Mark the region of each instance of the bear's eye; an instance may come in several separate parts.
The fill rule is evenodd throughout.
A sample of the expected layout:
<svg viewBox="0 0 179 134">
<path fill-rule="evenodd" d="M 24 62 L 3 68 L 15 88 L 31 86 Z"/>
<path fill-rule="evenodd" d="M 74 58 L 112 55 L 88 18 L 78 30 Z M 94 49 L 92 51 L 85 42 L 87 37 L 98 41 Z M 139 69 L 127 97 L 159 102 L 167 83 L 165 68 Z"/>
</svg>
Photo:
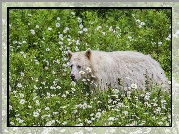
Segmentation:
<svg viewBox="0 0 179 134">
<path fill-rule="evenodd" d="M 70 68 L 74 67 L 72 66 L 74 65 L 70 65 Z"/>
<path fill-rule="evenodd" d="M 80 65 L 77 66 L 80 70 L 81 66 Z"/>
</svg>

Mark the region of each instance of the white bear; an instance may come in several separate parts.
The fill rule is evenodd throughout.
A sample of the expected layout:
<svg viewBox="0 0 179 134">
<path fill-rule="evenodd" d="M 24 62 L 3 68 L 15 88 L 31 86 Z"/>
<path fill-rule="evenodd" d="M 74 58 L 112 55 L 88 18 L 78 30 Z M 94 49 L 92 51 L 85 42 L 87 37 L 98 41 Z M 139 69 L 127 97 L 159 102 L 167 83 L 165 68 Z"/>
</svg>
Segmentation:
<svg viewBox="0 0 179 134">
<path fill-rule="evenodd" d="M 145 55 L 141 53 L 132 51 L 119 51 L 107 52 L 88 49 L 86 51 L 74 52 L 68 51 L 68 57 L 70 61 L 69 66 L 70 64 L 71 74 L 71 79 L 74 81 L 87 81 L 90 86 L 90 87 L 97 88 L 103 90 L 110 87 L 111 88 L 127 87 L 131 88 L 131 84 L 133 89 L 134 88 L 141 89 L 152 88 L 154 84 L 156 87 L 157 85 L 163 88 L 168 88 L 168 81 L 164 72 L 159 63 L 155 60 L 149 55 Z"/>
</svg>

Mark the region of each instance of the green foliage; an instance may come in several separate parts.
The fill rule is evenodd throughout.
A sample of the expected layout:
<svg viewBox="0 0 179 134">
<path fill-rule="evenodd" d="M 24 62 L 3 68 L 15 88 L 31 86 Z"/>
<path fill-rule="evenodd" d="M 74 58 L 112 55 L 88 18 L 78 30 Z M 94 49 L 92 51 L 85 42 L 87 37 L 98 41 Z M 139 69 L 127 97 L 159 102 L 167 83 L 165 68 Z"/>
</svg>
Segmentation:
<svg viewBox="0 0 179 134">
<path fill-rule="evenodd" d="M 9 80 L 11 89 L 9 93 L 10 99 L 10 125 L 21 125 L 23 126 L 38 125 L 42 126 L 47 125 L 57 126 L 70 125 L 70 126 L 79 125 L 93 126 L 100 125 L 123 126 L 127 125 L 146 126 L 163 126 L 170 125 L 171 101 L 170 94 L 163 91 L 159 93 L 159 89 L 155 88 L 150 92 L 150 100 L 144 98 L 149 91 L 138 91 L 124 92 L 122 90 L 115 95 L 112 89 L 103 92 L 99 91 L 89 91 L 89 88 L 81 83 L 78 83 L 74 88 L 71 84 L 71 80 L 69 76 L 69 69 L 67 64 L 68 60 L 66 54 L 67 50 L 76 51 L 86 50 L 87 48 L 96 49 L 107 51 L 126 50 L 138 51 L 147 54 L 151 54 L 152 57 L 159 61 L 170 81 L 171 77 L 171 11 L 168 9 L 153 10 L 155 9 L 145 9 L 141 10 L 135 9 L 128 10 L 121 9 L 101 10 L 83 9 L 79 10 L 75 9 L 33 9 L 29 10 L 15 9 L 11 9 L 9 15 L 9 54 Z"/>
</svg>

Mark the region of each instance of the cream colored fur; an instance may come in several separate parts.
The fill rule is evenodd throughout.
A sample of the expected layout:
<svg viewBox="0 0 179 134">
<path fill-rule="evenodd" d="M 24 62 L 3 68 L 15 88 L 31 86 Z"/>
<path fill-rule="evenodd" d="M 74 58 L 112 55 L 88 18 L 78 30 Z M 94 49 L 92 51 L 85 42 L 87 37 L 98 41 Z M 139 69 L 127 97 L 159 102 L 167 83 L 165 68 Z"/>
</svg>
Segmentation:
<svg viewBox="0 0 179 134">
<path fill-rule="evenodd" d="M 87 78 L 95 82 L 92 84 L 90 84 L 90 86 L 99 88 L 103 90 L 109 87 L 116 88 L 120 86 L 125 87 L 130 87 L 132 83 L 133 84 L 136 83 L 139 90 L 140 89 L 146 89 L 146 82 L 148 82 L 147 87 L 150 88 L 154 85 L 158 85 L 163 88 L 168 88 L 168 81 L 163 70 L 158 62 L 152 58 L 148 55 L 145 55 L 141 53 L 132 51 L 122 51 L 106 52 L 93 50 L 87 49 L 89 50 L 78 52 L 73 53 L 69 50 L 68 55 L 70 61 L 70 65 L 74 65 L 71 69 L 71 74 L 73 73 L 74 74 L 77 81 L 84 79 L 82 78 Z M 85 75 L 82 76 L 78 74 L 80 70 L 81 70 L 85 71 Z M 85 69 L 88 67 L 92 68 L 92 72 L 88 73 Z M 80 65 L 81 67 L 80 69 L 76 66 Z M 95 76 L 97 78 L 95 78 L 91 76 Z M 152 81 L 154 82 L 152 85 Z"/>
</svg>

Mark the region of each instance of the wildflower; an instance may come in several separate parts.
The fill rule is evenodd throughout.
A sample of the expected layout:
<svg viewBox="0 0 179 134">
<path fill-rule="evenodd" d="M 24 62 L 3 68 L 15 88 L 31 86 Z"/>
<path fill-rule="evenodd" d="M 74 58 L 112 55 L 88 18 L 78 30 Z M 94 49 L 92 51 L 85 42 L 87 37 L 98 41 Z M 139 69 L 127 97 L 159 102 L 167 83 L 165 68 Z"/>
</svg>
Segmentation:
<svg viewBox="0 0 179 134">
<path fill-rule="evenodd" d="M 161 109 L 159 106 L 156 110 L 157 113 L 160 113 Z"/>
<path fill-rule="evenodd" d="M 23 84 L 19 83 L 18 82 L 17 87 L 21 88 L 23 86 L 21 85 Z"/>
<path fill-rule="evenodd" d="M 48 30 L 52 30 L 52 28 L 50 27 L 48 27 Z"/>
<path fill-rule="evenodd" d="M 85 101 L 83 105 L 82 104 L 83 109 L 86 109 L 88 105 L 87 104 Z"/>
<path fill-rule="evenodd" d="M 46 48 L 46 51 L 50 51 L 50 49 L 48 48 Z"/>
<path fill-rule="evenodd" d="M 55 115 L 59 114 L 59 112 L 53 112 L 53 115 Z"/>
<path fill-rule="evenodd" d="M 56 23 L 56 27 L 60 27 L 60 23 Z"/>
<path fill-rule="evenodd" d="M 107 119 L 109 120 L 107 121 L 113 121 L 117 118 L 113 117 L 111 117 Z"/>
<path fill-rule="evenodd" d="M 128 36 L 128 39 L 132 39 L 132 37 L 130 36 Z M 126 76 L 126 78 L 127 78 L 127 77 Z"/>
<path fill-rule="evenodd" d="M 171 85 L 171 81 L 168 81 L 168 84 Z"/>
<path fill-rule="evenodd" d="M 36 25 L 36 28 L 39 28 L 39 25 Z"/>
<path fill-rule="evenodd" d="M 57 17 L 57 20 L 60 20 L 60 17 Z"/>
<path fill-rule="evenodd" d="M 139 28 L 143 27 L 141 26 L 143 25 L 139 25 Z"/>
<path fill-rule="evenodd" d="M 86 32 L 89 30 L 87 28 L 83 28 L 83 31 Z"/>
<path fill-rule="evenodd" d="M 100 118 L 101 114 L 101 112 L 97 112 L 95 116 L 96 118 Z"/>
<path fill-rule="evenodd" d="M 9 106 L 9 110 L 12 110 L 12 106 L 10 104 Z"/>
<path fill-rule="evenodd" d="M 20 98 L 23 98 L 24 96 L 25 95 L 21 93 L 20 96 Z"/>
<path fill-rule="evenodd" d="M 35 84 L 34 87 L 35 89 L 39 89 L 38 88 Z"/>
<path fill-rule="evenodd" d="M 71 83 L 72 86 L 75 86 L 76 84 L 73 80 Z"/>
<path fill-rule="evenodd" d="M 39 105 L 40 104 L 39 100 L 36 100 L 36 105 Z"/>
<path fill-rule="evenodd" d="M 79 34 L 82 34 L 84 32 L 82 31 L 78 31 Z"/>
<path fill-rule="evenodd" d="M 122 113 L 126 114 L 124 115 L 127 116 L 128 115 L 128 111 L 123 111 Z"/>
<path fill-rule="evenodd" d="M 101 33 L 104 35 L 107 33 L 103 32 Z"/>
<path fill-rule="evenodd" d="M 77 19 L 80 24 L 82 21 L 82 20 L 79 16 Z"/>
<path fill-rule="evenodd" d="M 75 15 L 75 12 L 71 12 L 72 15 Z"/>
<path fill-rule="evenodd" d="M 91 72 L 91 68 L 87 67 L 86 70 L 89 72 Z"/>
<path fill-rule="evenodd" d="M 34 117 L 38 117 L 39 115 L 39 113 L 34 111 L 33 114 Z"/>
<path fill-rule="evenodd" d="M 84 71 L 80 71 L 80 72 L 78 73 L 82 75 L 86 73 Z"/>
<path fill-rule="evenodd" d="M 161 44 L 162 46 L 162 42 L 158 42 L 159 47 Z"/>
<path fill-rule="evenodd" d="M 61 89 L 61 87 L 59 86 L 55 87 L 58 89 Z"/>
<path fill-rule="evenodd" d="M 49 107 L 45 107 L 45 110 L 50 110 L 50 108 Z"/>
<path fill-rule="evenodd" d="M 33 16 L 30 14 L 28 14 L 28 16 Z"/>
<path fill-rule="evenodd" d="M 145 96 L 145 99 L 148 100 L 149 100 L 150 97 L 150 93 L 148 91 Z"/>
<path fill-rule="evenodd" d="M 67 124 L 67 123 L 66 121 L 61 124 L 65 125 Z"/>
<path fill-rule="evenodd" d="M 80 23 L 79 28 L 82 29 L 83 27 L 82 23 L 81 25 Z"/>
<path fill-rule="evenodd" d="M 93 122 L 91 120 L 87 120 L 87 124 L 91 124 Z M 92 129 L 92 128 L 91 127 L 91 129 Z"/>
<path fill-rule="evenodd" d="M 31 34 L 35 35 L 33 34 L 35 34 L 35 30 L 32 29 L 30 30 Z"/>
<path fill-rule="evenodd" d="M 133 83 L 135 84 L 131 84 L 131 88 L 133 89 L 137 89 L 137 84 Z"/>
<path fill-rule="evenodd" d="M 94 116 L 94 113 L 93 113 L 91 114 L 90 115 L 90 116 Z"/>
<path fill-rule="evenodd" d="M 20 101 L 21 104 L 24 104 L 25 102 L 24 98 L 23 100 L 22 98 Z"/>
<path fill-rule="evenodd" d="M 96 26 L 98 27 L 94 30 L 98 30 L 102 28 L 101 26 Z"/>
<path fill-rule="evenodd" d="M 119 90 L 117 89 L 113 89 L 113 91 L 115 94 L 119 93 Z"/>
<path fill-rule="evenodd" d="M 143 22 L 140 23 L 141 27 L 142 26 L 146 24 Z"/>
<path fill-rule="evenodd" d="M 112 32 L 114 31 L 114 28 L 111 26 L 110 25 L 109 31 Z"/>
<path fill-rule="evenodd" d="M 22 73 L 21 71 L 20 73 L 23 78 L 24 74 L 23 71 Z"/>
<path fill-rule="evenodd" d="M 140 20 L 138 19 L 137 18 L 136 22 L 140 23 Z"/>
</svg>

